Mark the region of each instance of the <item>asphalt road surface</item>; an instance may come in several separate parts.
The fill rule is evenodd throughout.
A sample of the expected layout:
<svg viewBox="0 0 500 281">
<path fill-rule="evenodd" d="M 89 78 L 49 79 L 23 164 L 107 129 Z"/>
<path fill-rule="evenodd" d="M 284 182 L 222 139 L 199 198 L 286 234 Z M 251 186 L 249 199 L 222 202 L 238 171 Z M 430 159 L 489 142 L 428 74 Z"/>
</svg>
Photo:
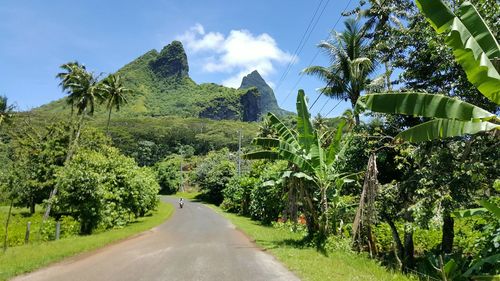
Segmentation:
<svg viewBox="0 0 500 281">
<path fill-rule="evenodd" d="M 288 280 L 300 280 L 271 256 L 258 248 L 244 235 L 236 229 L 229 221 L 202 204 L 186 201 L 184 208 L 178 209 L 177 199 L 173 198 L 163 199 L 174 204 L 176 211 L 168 221 L 157 227 L 138 236 L 87 254 L 80 255 L 29 274 L 17 277 L 13 280 L 49 280 L 53 281 L 102 280 L 215 280 Z"/>
</svg>

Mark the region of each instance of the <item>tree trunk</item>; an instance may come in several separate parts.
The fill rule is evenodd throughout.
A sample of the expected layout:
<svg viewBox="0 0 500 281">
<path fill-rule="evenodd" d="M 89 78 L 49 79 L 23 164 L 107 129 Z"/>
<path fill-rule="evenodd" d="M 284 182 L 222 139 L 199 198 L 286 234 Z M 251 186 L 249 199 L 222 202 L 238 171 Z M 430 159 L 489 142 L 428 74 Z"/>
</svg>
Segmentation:
<svg viewBox="0 0 500 281">
<path fill-rule="evenodd" d="M 403 262 L 405 270 L 406 271 L 409 269 L 413 269 L 415 265 L 414 252 L 413 231 L 410 227 L 406 227 L 405 229 L 404 240 L 404 257 Z"/>
<path fill-rule="evenodd" d="M 108 115 L 108 117 L 106 129 L 106 135 L 110 134 L 109 133 L 110 118 L 111 116 L 112 107 L 110 107 Z"/>
<path fill-rule="evenodd" d="M 29 205 L 30 209 L 30 214 L 34 214 L 35 212 L 35 206 L 36 206 L 34 198 L 32 198 L 30 202 L 30 207 Z"/>
<path fill-rule="evenodd" d="M 401 271 L 402 267 L 402 262 L 401 262 L 404 258 L 404 248 L 402 243 L 397 229 L 393 221 L 386 216 L 385 215 L 386 222 L 389 224 L 391 231 L 392 236 L 395 243 L 396 249 L 395 256 L 396 254 L 396 260 L 398 261 L 398 265 Z"/>
<path fill-rule="evenodd" d="M 321 225 L 320 230 L 321 228 L 322 235 L 326 236 L 328 233 L 329 224 L 328 213 L 328 201 L 326 192 L 326 188 L 321 188 L 321 212 L 322 210 L 321 219 Z"/>
<path fill-rule="evenodd" d="M 78 144 L 79 139 L 84 119 L 86 115 L 86 109 L 84 109 L 80 117 L 76 134 L 73 142 L 71 143 L 70 141 L 68 152 L 65 159 L 64 166 L 68 164 L 71 159 Z M 49 201 L 47 207 L 47 208 L 42 219 L 41 228 L 42 228 L 45 221 L 49 216 L 50 214 L 52 204 L 50 200 L 57 194 L 57 186 L 54 186 L 54 187 L 49 196 Z"/>
<path fill-rule="evenodd" d="M 392 67 L 389 62 L 385 62 L 384 64 L 385 68 L 385 74 L 387 90 L 390 91 L 392 91 L 391 79 L 391 75 L 393 71 L 392 68 Z"/>
<path fill-rule="evenodd" d="M 308 230 L 308 234 L 310 235 L 315 233 L 319 231 L 319 226 L 317 213 L 314 207 L 312 200 L 302 182 L 301 184 L 301 191 L 303 200 L 305 201 L 304 204 L 306 212 L 306 222 Z"/>
<path fill-rule="evenodd" d="M 351 105 L 354 115 L 355 120 L 355 124 L 356 126 L 360 124 L 360 121 L 359 114 L 357 114 L 354 110 L 358 99 L 360 95 L 358 93 L 355 98 L 351 98 Z"/>
<path fill-rule="evenodd" d="M 10 205 L 7 217 L 5 228 L 5 233 L 4 242 L 3 251 L 5 252 L 7 250 L 8 236 L 8 228 L 10 220 L 13 204 L 13 199 L 11 199 Z"/>
<path fill-rule="evenodd" d="M 442 234 L 442 238 L 441 249 L 442 253 L 445 254 L 451 253 L 453 248 L 454 234 L 454 221 L 452 217 L 450 216 L 449 212 L 446 212 L 443 218 Z"/>
</svg>

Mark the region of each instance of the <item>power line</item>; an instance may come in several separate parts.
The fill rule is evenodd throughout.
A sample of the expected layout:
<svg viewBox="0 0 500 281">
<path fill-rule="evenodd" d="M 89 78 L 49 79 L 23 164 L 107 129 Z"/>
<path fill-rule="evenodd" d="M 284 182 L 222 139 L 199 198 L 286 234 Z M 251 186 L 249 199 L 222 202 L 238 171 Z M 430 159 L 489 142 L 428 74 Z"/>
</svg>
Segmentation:
<svg viewBox="0 0 500 281">
<path fill-rule="evenodd" d="M 323 117 L 327 117 L 342 101 L 342 99 L 340 99 L 338 103 Z"/>
<path fill-rule="evenodd" d="M 304 40 L 313 22 L 316 17 L 317 13 L 319 10 L 324 0 L 320 0 L 317 7 L 316 8 L 312 17 L 309 22 L 309 23 L 300 40 L 298 45 L 293 53 L 292 58 L 285 69 L 285 70 L 282 74 L 277 84 L 276 90 L 278 88 L 279 88 L 291 66 L 294 62 L 297 56 L 296 56 L 298 51 L 303 43 Z"/>
<path fill-rule="evenodd" d="M 329 115 L 341 102 L 342 100 L 341 98 L 340 100 L 325 116 L 325 117 Z M 383 0 L 383 2 L 381 2 L 380 6 L 386 5 L 385 4 L 387 0 Z M 351 1 L 352 0 L 349 0 L 348 4 L 344 10 L 344 11 L 343 14 L 349 5 Z M 325 102 L 325 104 L 319 112 L 320 114 L 323 108 L 326 104 Z M 318 96 L 322 96 L 320 95 L 323 94 L 323 90 L 322 93 Z M 320 97 L 316 98 L 319 99 L 319 98 Z M 338 24 L 338 21 L 337 22 Z"/>
<path fill-rule="evenodd" d="M 332 30 L 334 30 L 345 12 L 349 6 L 351 4 L 352 0 L 349 0 L 343 11 L 338 18 L 333 27 Z M 309 109 L 310 111 L 312 108 L 319 99 L 324 93 L 328 84 L 327 85 L 327 86 L 323 88 L 319 95 L 318 96 Z M 315 55 L 308 66 L 309 67 L 310 67 L 316 58 L 320 51 L 320 49 L 318 49 Z M 329 38 L 327 37 L 325 40 L 326 40 Z M 293 88 L 292 91 L 294 90 Z"/>
<path fill-rule="evenodd" d="M 322 114 L 321 113 L 325 107 L 332 99 L 328 99 L 323 105 L 319 111 L 318 114 Z"/>
<path fill-rule="evenodd" d="M 291 59 L 276 86 L 275 91 L 277 91 L 282 84 L 288 74 L 292 68 L 292 64 L 293 65 L 309 39 L 313 31 L 317 25 L 319 21 L 330 1 L 331 0 L 327 0 L 326 4 L 323 7 L 318 17 L 316 18 L 317 13 L 322 5 L 324 0 L 321 0 L 318 5 L 310 21 L 308 26 L 305 31 Z"/>
<path fill-rule="evenodd" d="M 304 73 L 300 73 L 298 80 L 296 82 L 285 98 L 283 102 L 284 103 L 286 102 L 288 98 L 294 91 L 299 83 L 302 79 L 304 75 Z M 342 15 L 347 9 L 350 5 L 352 1 L 353 0 L 349 0 L 347 4 L 344 8 L 343 11 L 338 18 L 333 27 L 332 30 L 334 30 L 337 25 L 342 17 Z M 312 65 L 319 54 L 321 50 L 318 48 L 316 52 L 306 68 L 310 67 Z M 313 103 L 310 108 L 310 110 L 324 92 L 324 89 L 320 94 Z M 326 40 L 329 38 L 327 37 L 324 39 Z"/>
</svg>

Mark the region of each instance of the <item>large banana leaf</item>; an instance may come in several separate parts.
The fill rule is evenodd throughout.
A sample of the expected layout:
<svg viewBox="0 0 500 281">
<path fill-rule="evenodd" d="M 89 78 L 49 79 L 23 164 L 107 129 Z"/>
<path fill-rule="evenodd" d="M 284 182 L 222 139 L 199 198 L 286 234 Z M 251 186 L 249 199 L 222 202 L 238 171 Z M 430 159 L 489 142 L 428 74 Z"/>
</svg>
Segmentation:
<svg viewBox="0 0 500 281">
<path fill-rule="evenodd" d="M 271 138 L 267 138 L 261 137 L 263 138 L 258 137 L 260 138 L 255 138 L 252 140 L 252 144 L 261 146 L 265 148 L 273 148 L 280 147 L 280 141 L 279 139 Z"/>
<path fill-rule="evenodd" d="M 496 218 L 500 219 L 500 207 L 497 205 L 489 201 L 485 200 L 481 200 L 480 202 L 481 206 L 482 206 L 492 213 Z"/>
<path fill-rule="evenodd" d="M 482 259 L 474 263 L 462 276 L 467 277 L 471 276 L 474 271 L 480 268 L 485 264 L 487 263 L 492 264 L 498 264 L 499 258 L 500 260 L 500 254 L 496 254 L 489 256 Z M 473 280 L 499 280 L 497 279 L 499 275 L 494 275 L 496 276 L 482 276 L 482 278 L 481 279 L 477 278 L 473 278 Z"/>
<path fill-rule="evenodd" d="M 342 135 L 343 133 L 343 129 L 347 123 L 345 119 L 342 119 L 338 125 L 336 131 L 335 136 L 332 141 L 326 152 L 326 164 L 330 166 L 335 160 L 335 159 L 340 147 Z"/>
<path fill-rule="evenodd" d="M 420 124 L 398 134 L 396 138 L 407 140 L 413 142 L 421 142 L 430 140 L 446 138 L 449 137 L 462 136 L 466 134 L 473 134 L 494 129 L 500 129 L 500 125 L 489 122 L 479 121 L 464 121 L 449 119 L 433 119 L 433 120 Z"/>
<path fill-rule="evenodd" d="M 311 162 L 316 171 L 317 174 L 321 174 L 322 175 L 324 174 L 327 167 L 326 166 L 324 160 L 325 154 L 324 150 L 321 146 L 321 142 L 320 138 L 317 137 L 313 140 L 316 142 L 312 144 L 309 150 L 309 155 L 311 158 Z"/>
<path fill-rule="evenodd" d="M 481 215 L 487 212 L 487 209 L 485 208 L 475 208 L 473 209 L 468 209 L 464 210 L 456 211 L 452 213 L 454 217 L 459 218 L 467 218 L 473 216 Z"/>
<path fill-rule="evenodd" d="M 248 153 L 242 156 L 246 159 L 253 160 L 261 159 L 272 160 L 285 160 L 290 162 L 294 164 L 298 167 L 303 171 L 308 172 L 314 172 L 314 167 L 310 161 L 310 160 L 301 155 L 292 147 L 281 141 L 276 150 L 264 150 L 253 152 Z M 268 140 L 261 139 L 263 142 Z"/>
<path fill-rule="evenodd" d="M 435 30 L 439 33 L 446 33 L 446 44 L 452 48 L 455 57 L 457 61 L 464 69 L 470 82 L 474 84 L 481 93 L 496 104 L 500 104 L 500 75 L 492 62 L 496 58 L 500 57 L 500 48 L 498 43 L 485 23 L 474 7 L 470 2 L 463 3 L 460 9 L 461 17 L 456 16 L 442 0 L 416 0 L 417 5 L 424 14 Z"/>
<path fill-rule="evenodd" d="M 264 159 L 269 160 L 276 160 L 280 159 L 280 156 L 278 152 L 269 150 L 259 150 L 261 151 L 256 151 L 247 153 L 243 155 L 244 160 L 245 159 L 252 160 L 260 160 Z"/>
<path fill-rule="evenodd" d="M 313 127 L 304 91 L 299 89 L 296 105 L 297 109 L 297 130 L 299 133 L 298 138 L 301 145 L 308 151 L 311 146 L 317 142 L 317 138 L 316 133 Z"/>
<path fill-rule="evenodd" d="M 298 141 L 296 137 L 296 133 L 290 129 L 277 117 L 272 113 L 268 112 L 268 118 L 270 122 L 271 127 L 272 127 L 277 130 L 276 131 L 277 135 L 284 140 L 290 143 L 294 143 L 298 145 Z"/>
<path fill-rule="evenodd" d="M 484 121 L 496 118 L 495 115 L 475 105 L 453 98 L 442 95 L 422 93 L 399 93 L 391 94 L 384 93 L 380 94 L 371 94 L 363 96 L 359 98 L 355 110 L 358 112 L 367 109 L 375 112 L 405 114 L 415 116 L 442 118 L 454 119 L 466 121 L 476 120 L 480 120 Z"/>
</svg>

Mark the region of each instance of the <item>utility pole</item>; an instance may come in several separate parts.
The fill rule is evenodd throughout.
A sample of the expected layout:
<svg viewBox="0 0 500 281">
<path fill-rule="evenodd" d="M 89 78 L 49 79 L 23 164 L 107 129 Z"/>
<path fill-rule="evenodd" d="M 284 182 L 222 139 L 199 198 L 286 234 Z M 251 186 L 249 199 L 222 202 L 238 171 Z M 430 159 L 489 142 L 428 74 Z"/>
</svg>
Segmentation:
<svg viewBox="0 0 500 281">
<path fill-rule="evenodd" d="M 241 129 L 237 132 L 239 133 L 238 142 L 238 176 L 241 176 L 241 145 L 242 135 L 242 131 Z"/>
<path fill-rule="evenodd" d="M 182 155 L 181 153 L 180 164 L 180 191 L 184 192 L 183 176 L 182 173 Z"/>
</svg>

